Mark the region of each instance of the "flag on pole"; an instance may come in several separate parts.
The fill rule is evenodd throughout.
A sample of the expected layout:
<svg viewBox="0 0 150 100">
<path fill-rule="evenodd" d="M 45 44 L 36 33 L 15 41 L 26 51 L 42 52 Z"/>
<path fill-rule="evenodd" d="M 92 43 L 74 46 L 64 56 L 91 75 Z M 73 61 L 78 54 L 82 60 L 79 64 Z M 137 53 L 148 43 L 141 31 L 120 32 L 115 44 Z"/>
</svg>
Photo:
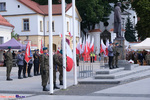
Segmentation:
<svg viewBox="0 0 150 100">
<path fill-rule="evenodd" d="M 81 54 L 85 54 L 86 52 L 86 46 L 85 39 L 85 35 L 84 38 L 82 48 Z"/>
<path fill-rule="evenodd" d="M 86 45 L 87 48 L 87 52 L 89 56 L 90 52 L 90 36 L 88 36 L 87 41 L 87 47 Z"/>
<path fill-rule="evenodd" d="M 42 39 L 41 40 L 41 44 L 40 53 L 42 54 L 43 53 L 43 49 L 44 47 Z"/>
<path fill-rule="evenodd" d="M 68 33 L 71 38 L 72 38 L 71 32 Z"/>
<path fill-rule="evenodd" d="M 92 40 L 90 46 L 90 51 L 93 52 L 94 50 L 94 37 L 92 37 Z"/>
<path fill-rule="evenodd" d="M 106 54 L 105 49 L 106 51 L 106 48 L 105 43 L 104 45 L 102 38 L 101 40 L 101 44 L 100 53 L 104 52 L 102 53 Z"/>
<path fill-rule="evenodd" d="M 74 64 L 73 59 L 73 54 L 71 49 L 67 42 L 66 43 L 66 47 L 67 51 L 66 49 L 67 53 L 67 64 L 66 71 L 68 72 L 72 70 L 70 69 L 72 69 Z"/>
<path fill-rule="evenodd" d="M 62 39 L 62 35 L 59 31 L 59 35 Z"/>
<path fill-rule="evenodd" d="M 106 54 L 108 57 L 108 49 L 109 43 L 109 39 L 107 39 L 106 44 Z"/>
<path fill-rule="evenodd" d="M 29 41 L 26 47 L 25 58 L 25 60 L 28 64 L 30 60 L 33 55 L 32 54 L 30 47 L 30 44 Z"/>
</svg>

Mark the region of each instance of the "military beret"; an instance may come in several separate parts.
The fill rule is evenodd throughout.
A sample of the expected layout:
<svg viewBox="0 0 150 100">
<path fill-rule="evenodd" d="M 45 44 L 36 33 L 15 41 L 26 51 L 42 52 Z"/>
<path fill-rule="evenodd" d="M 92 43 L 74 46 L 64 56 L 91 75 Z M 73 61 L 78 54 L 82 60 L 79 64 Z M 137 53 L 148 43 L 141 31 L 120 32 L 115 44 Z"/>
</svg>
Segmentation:
<svg viewBox="0 0 150 100">
<path fill-rule="evenodd" d="M 22 49 L 22 51 L 25 51 L 25 49 Z"/>
<path fill-rule="evenodd" d="M 8 49 L 11 49 L 11 46 L 9 46 Z"/>
<path fill-rule="evenodd" d="M 60 49 L 59 53 L 63 54 L 63 51 L 61 50 Z"/>
<path fill-rule="evenodd" d="M 47 47 L 44 47 L 43 50 L 47 50 Z"/>
<path fill-rule="evenodd" d="M 36 50 L 39 51 L 39 49 Z"/>
<path fill-rule="evenodd" d="M 115 43 L 116 46 L 118 43 Z"/>
<path fill-rule="evenodd" d="M 21 52 L 21 50 L 17 51 L 20 52 Z"/>
<path fill-rule="evenodd" d="M 109 44 L 112 44 L 112 42 L 109 42 Z"/>
</svg>

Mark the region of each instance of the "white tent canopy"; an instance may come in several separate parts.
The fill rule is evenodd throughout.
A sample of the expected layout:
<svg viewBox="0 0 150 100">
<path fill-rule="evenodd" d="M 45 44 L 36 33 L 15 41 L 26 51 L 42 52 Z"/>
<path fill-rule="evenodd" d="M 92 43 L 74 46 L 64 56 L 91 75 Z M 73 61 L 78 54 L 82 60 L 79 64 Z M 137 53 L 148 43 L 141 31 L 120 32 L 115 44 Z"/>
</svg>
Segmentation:
<svg viewBox="0 0 150 100">
<path fill-rule="evenodd" d="M 132 49 L 138 49 L 143 50 L 144 49 L 149 50 L 150 48 L 150 38 L 146 38 L 145 40 L 138 44 L 131 46 Z"/>
</svg>

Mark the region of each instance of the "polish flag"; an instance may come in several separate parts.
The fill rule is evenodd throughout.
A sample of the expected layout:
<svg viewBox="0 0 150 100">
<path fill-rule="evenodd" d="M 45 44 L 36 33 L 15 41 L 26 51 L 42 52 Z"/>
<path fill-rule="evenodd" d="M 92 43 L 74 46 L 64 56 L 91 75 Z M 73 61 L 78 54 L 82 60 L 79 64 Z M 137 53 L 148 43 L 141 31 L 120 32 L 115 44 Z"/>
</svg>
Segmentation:
<svg viewBox="0 0 150 100">
<path fill-rule="evenodd" d="M 62 39 L 62 35 L 59 31 L 59 35 Z"/>
<path fill-rule="evenodd" d="M 74 64 L 73 59 L 73 54 L 71 49 L 67 42 L 66 43 L 66 47 L 67 51 L 66 49 L 67 53 L 67 64 L 66 71 L 68 72 L 72 70 L 70 69 L 72 69 Z"/>
<path fill-rule="evenodd" d="M 105 51 L 106 49 L 105 43 L 104 45 L 102 38 L 101 40 L 101 46 L 100 53 L 104 52 L 105 55 L 106 53 Z"/>
<path fill-rule="evenodd" d="M 94 37 L 92 37 L 92 41 L 90 45 L 90 51 L 93 52 L 94 50 Z"/>
<path fill-rule="evenodd" d="M 86 48 L 87 46 L 87 53 L 90 54 L 90 36 L 88 36 L 87 41 Z"/>
<path fill-rule="evenodd" d="M 30 47 L 30 44 L 29 41 L 26 47 L 25 58 L 25 60 L 28 64 L 33 55 L 32 54 Z"/>
<path fill-rule="evenodd" d="M 81 50 L 81 45 L 82 39 L 81 37 L 77 45 L 76 50 L 76 54 L 80 54 Z"/>
<path fill-rule="evenodd" d="M 109 39 L 107 39 L 106 44 L 106 54 L 108 57 L 108 49 L 109 43 Z"/>
<path fill-rule="evenodd" d="M 72 38 L 71 32 L 68 33 L 71 38 Z"/>
<path fill-rule="evenodd" d="M 43 46 L 44 48 L 43 43 L 42 39 L 41 38 L 41 45 L 40 52 L 42 55 L 43 51 Z"/>
<path fill-rule="evenodd" d="M 81 54 L 86 54 L 86 46 L 85 39 L 85 35 L 84 38 L 82 48 Z"/>
</svg>

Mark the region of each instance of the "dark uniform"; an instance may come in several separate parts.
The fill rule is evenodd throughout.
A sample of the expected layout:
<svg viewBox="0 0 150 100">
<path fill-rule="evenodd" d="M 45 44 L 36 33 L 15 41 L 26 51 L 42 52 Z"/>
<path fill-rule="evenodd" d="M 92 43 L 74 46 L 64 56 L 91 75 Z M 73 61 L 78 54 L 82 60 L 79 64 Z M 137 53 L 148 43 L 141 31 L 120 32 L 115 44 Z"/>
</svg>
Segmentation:
<svg viewBox="0 0 150 100">
<path fill-rule="evenodd" d="M 23 51 L 22 55 L 24 59 L 24 60 L 23 63 L 24 61 L 23 70 L 23 78 L 27 78 L 26 74 L 27 64 L 25 60 L 25 49 L 22 49 L 22 53 Z"/>
<path fill-rule="evenodd" d="M 6 63 L 7 71 L 6 69 L 7 75 L 6 74 L 7 78 L 6 80 L 9 80 L 7 81 L 12 80 L 10 77 L 11 70 L 13 65 L 13 60 L 11 50 L 10 52 L 11 47 L 8 47 L 9 50 L 7 51 L 5 55 L 6 59 Z"/>
<path fill-rule="evenodd" d="M 76 54 L 76 56 L 77 66 L 79 66 L 79 54 Z"/>
<path fill-rule="evenodd" d="M 47 53 L 43 53 L 41 56 L 41 75 L 42 81 L 43 91 L 48 91 L 48 88 L 47 90 L 46 86 L 48 82 L 49 74 L 49 55 Z"/>
<path fill-rule="evenodd" d="M 39 55 L 36 51 L 33 55 L 34 59 L 34 76 L 40 75 L 39 74 Z"/>
<path fill-rule="evenodd" d="M 113 47 L 113 53 L 114 53 L 113 61 L 112 64 L 114 68 L 116 67 L 116 68 L 118 68 L 118 57 L 120 53 L 119 53 L 119 47 L 117 46 L 118 43 L 115 44 L 116 45 L 115 47 Z M 116 66 L 114 67 L 114 66 Z"/>
<path fill-rule="evenodd" d="M 59 77 L 60 85 L 63 85 L 63 66 L 60 66 L 59 67 L 59 74 L 60 72 Z M 60 62 L 62 65 L 63 65 L 63 60 L 61 55 L 60 54 L 58 58 Z"/>
<path fill-rule="evenodd" d="M 28 74 L 28 77 L 33 77 L 31 75 L 31 71 L 33 63 L 32 58 L 31 58 L 28 64 L 28 72 L 27 70 Z"/>
<path fill-rule="evenodd" d="M 63 65 L 59 59 L 59 55 L 58 54 L 54 54 L 53 57 L 53 79 L 54 85 L 54 89 L 58 89 L 60 88 L 56 86 L 56 66 L 59 67 L 57 66 L 62 67 Z"/>
</svg>

